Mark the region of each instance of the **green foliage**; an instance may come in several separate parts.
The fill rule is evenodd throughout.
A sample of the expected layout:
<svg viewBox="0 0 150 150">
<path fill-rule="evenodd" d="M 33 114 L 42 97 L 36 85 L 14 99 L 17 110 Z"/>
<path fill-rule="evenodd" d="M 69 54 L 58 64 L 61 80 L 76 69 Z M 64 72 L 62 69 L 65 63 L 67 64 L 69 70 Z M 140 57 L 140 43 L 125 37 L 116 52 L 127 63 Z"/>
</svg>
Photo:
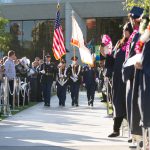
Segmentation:
<svg viewBox="0 0 150 150">
<path fill-rule="evenodd" d="M 6 25 L 9 21 L 7 19 L 0 17 L 0 50 L 5 51 L 3 52 L 7 52 L 9 49 L 9 45 L 11 38 L 10 34 L 7 32 L 6 33 L 5 27 Z"/>
<path fill-rule="evenodd" d="M 150 1 L 148 0 L 127 0 L 122 4 L 124 4 L 124 8 L 128 11 L 132 9 L 131 8 L 134 6 L 137 6 L 145 9 L 145 13 L 146 12 L 150 10 Z"/>
</svg>

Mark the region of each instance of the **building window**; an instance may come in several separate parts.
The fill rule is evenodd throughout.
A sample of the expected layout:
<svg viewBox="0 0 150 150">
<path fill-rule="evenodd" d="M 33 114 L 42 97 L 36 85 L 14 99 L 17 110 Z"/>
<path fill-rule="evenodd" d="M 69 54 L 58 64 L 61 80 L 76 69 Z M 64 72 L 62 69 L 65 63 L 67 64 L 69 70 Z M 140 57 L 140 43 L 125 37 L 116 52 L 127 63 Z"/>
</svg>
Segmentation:
<svg viewBox="0 0 150 150">
<path fill-rule="evenodd" d="M 88 18 L 90 19 L 86 19 L 87 33 L 87 42 L 91 41 L 91 39 L 94 39 L 94 43 L 95 45 L 100 44 L 101 38 L 101 36 L 104 34 L 108 34 L 112 39 L 114 45 L 121 37 L 122 35 L 122 30 L 119 26 L 123 24 L 123 18 Z"/>
</svg>

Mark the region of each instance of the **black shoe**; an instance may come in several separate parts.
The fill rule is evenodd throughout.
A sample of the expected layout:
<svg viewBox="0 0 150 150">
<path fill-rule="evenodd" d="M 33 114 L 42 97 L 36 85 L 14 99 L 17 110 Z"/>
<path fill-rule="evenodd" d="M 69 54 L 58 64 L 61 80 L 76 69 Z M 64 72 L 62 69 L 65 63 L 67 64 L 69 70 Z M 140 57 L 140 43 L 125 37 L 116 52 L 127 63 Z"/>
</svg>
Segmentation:
<svg viewBox="0 0 150 150">
<path fill-rule="evenodd" d="M 128 147 L 131 149 L 136 149 L 137 147 L 137 145 L 133 145 L 135 144 L 131 145 Z"/>
<path fill-rule="evenodd" d="M 105 100 L 101 100 L 101 102 L 108 102 Z"/>
<path fill-rule="evenodd" d="M 72 104 L 73 107 L 75 105 L 73 101 Z"/>
<path fill-rule="evenodd" d="M 76 104 L 76 108 L 77 107 L 80 105 Z"/>
<path fill-rule="evenodd" d="M 129 138 L 128 143 L 132 143 L 132 139 L 130 139 Z"/>
<path fill-rule="evenodd" d="M 45 105 L 48 107 L 50 107 L 50 104 Z"/>
<path fill-rule="evenodd" d="M 110 137 L 117 137 L 121 134 L 118 132 L 114 132 L 109 135 L 107 136 Z"/>
<path fill-rule="evenodd" d="M 90 102 L 88 100 L 88 106 L 90 106 Z"/>
</svg>

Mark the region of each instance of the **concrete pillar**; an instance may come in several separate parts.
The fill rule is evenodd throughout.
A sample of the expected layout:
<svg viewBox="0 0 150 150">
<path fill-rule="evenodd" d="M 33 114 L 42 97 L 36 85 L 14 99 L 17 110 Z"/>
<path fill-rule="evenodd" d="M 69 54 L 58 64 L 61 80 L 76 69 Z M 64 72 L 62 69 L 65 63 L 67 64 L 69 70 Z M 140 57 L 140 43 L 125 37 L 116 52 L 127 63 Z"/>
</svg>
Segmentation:
<svg viewBox="0 0 150 150">
<path fill-rule="evenodd" d="M 71 4 L 68 2 L 66 2 L 65 7 L 65 32 L 66 48 L 71 52 L 67 53 L 66 57 L 67 63 L 68 64 L 72 63 L 71 62 L 71 58 L 74 54 L 73 53 L 73 47 L 70 45 L 72 32 L 72 14 L 74 15 L 83 33 L 84 38 L 86 41 L 86 37 L 87 33 L 85 21 L 73 10 Z M 80 56 L 78 48 L 76 48 L 76 56 L 80 59 L 78 60 L 81 65 L 81 63 Z"/>
<path fill-rule="evenodd" d="M 67 64 L 70 64 L 71 60 L 70 59 L 73 54 L 72 52 L 72 48 L 70 44 L 72 31 L 72 8 L 69 2 L 66 2 L 65 7 L 65 37 L 66 43 L 65 41 L 66 47 L 70 52 L 69 53 L 68 52 L 66 56 Z"/>
</svg>

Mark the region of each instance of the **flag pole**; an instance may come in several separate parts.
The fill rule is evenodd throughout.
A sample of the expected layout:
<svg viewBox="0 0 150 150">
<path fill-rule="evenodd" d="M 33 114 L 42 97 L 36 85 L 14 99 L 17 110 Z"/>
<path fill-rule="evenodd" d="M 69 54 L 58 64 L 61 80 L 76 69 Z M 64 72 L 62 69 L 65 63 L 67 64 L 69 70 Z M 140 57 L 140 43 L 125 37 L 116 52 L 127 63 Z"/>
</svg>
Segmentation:
<svg viewBox="0 0 150 150">
<path fill-rule="evenodd" d="M 60 9 L 60 2 L 61 1 L 57 0 L 57 11 L 61 10 Z M 59 60 L 60 64 L 61 62 L 61 57 Z"/>
<path fill-rule="evenodd" d="M 43 62 L 45 59 L 45 49 L 43 49 Z"/>
<path fill-rule="evenodd" d="M 60 5 L 59 0 L 57 2 L 57 11 L 60 10 Z"/>
<path fill-rule="evenodd" d="M 60 9 L 60 0 L 57 0 L 57 11 L 61 10 Z M 59 60 L 60 64 L 61 62 L 61 57 Z"/>
<path fill-rule="evenodd" d="M 73 46 L 73 51 L 74 55 L 72 56 L 74 56 L 74 60 L 75 60 L 76 52 L 75 46 Z"/>
<path fill-rule="evenodd" d="M 73 55 L 75 61 L 76 52 L 76 49 L 74 45 L 73 46 Z M 72 21 L 74 16 L 74 11 L 72 11 Z"/>
</svg>

